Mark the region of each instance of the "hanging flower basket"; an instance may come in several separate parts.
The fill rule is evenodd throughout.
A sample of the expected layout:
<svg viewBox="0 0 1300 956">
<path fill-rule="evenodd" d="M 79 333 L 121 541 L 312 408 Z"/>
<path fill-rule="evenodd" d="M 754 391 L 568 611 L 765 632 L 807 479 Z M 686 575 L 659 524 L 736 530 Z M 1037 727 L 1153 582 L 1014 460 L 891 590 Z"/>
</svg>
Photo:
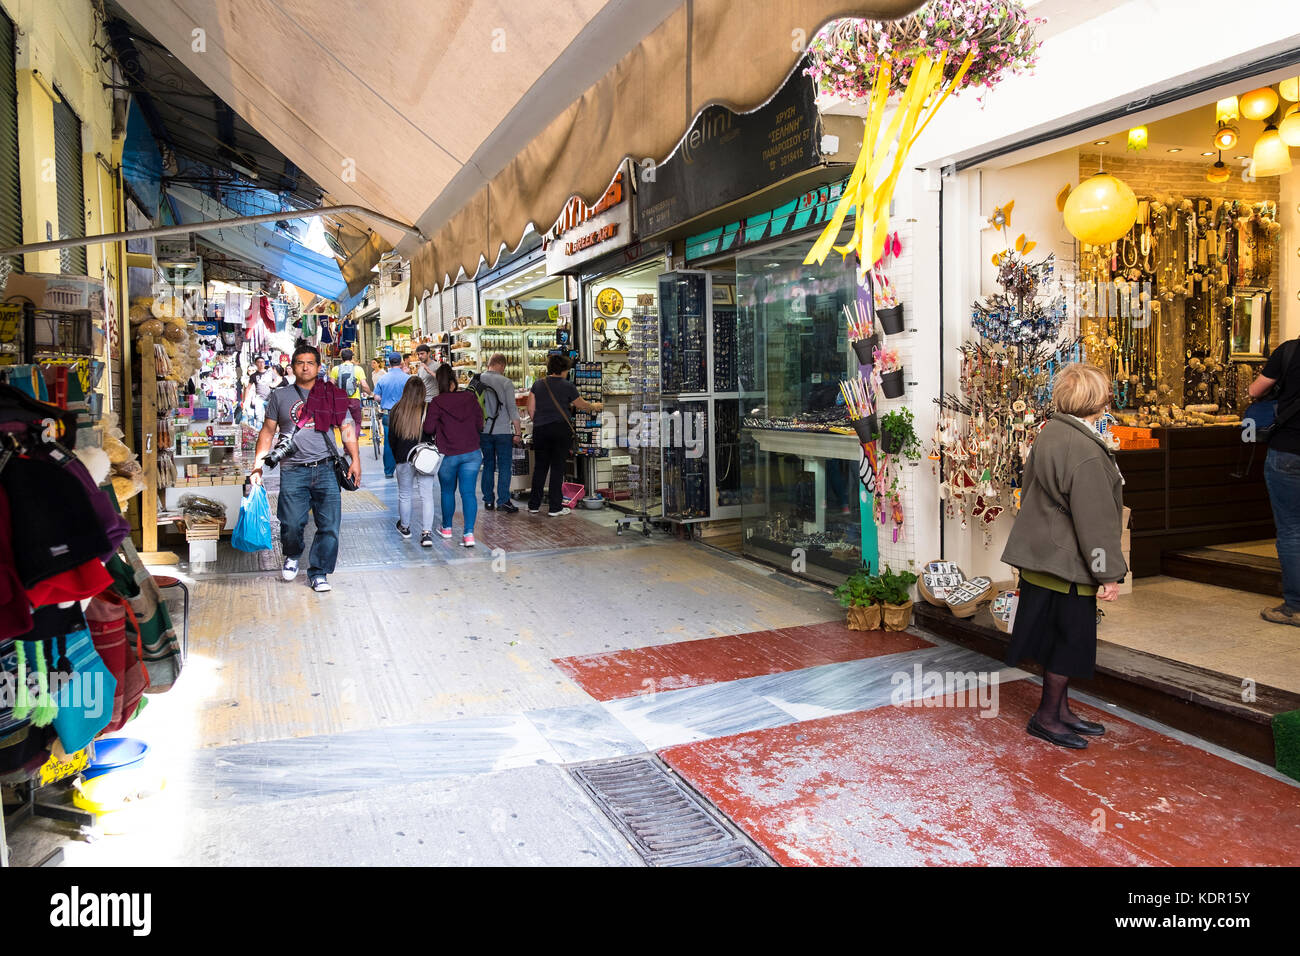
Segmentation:
<svg viewBox="0 0 1300 956">
<path fill-rule="evenodd" d="M 913 15 L 891 22 L 852 18 L 835 21 L 818 33 L 809 46 L 810 64 L 804 71 L 816 80 L 820 94 L 860 102 L 870 99 L 875 77 L 882 63 L 893 67 L 889 89 L 890 96 L 901 96 L 906 90 L 910 66 L 922 55 L 935 59 L 947 51 L 941 78 L 946 86 L 957 79 L 964 56 L 971 55 L 971 61 L 960 81 L 961 87 L 982 87 L 981 94 L 1011 75 L 1027 71 L 1036 66 L 1041 42 L 1035 36 L 1036 26 L 1047 21 L 1030 15 L 1022 0 L 932 0 Z"/>
<path fill-rule="evenodd" d="M 931 0 L 919 13 L 896 21 L 838 19 L 820 31 L 809 45 L 807 74 L 813 78 L 821 95 L 868 104 L 861 154 L 833 215 L 805 258 L 805 264 L 822 264 L 833 249 L 846 258 L 851 251 L 858 254 L 860 279 L 882 257 L 889 226 L 888 208 L 911 147 L 948 96 L 972 85 L 990 89 L 1009 74 L 1028 69 L 1036 63 L 1039 42 L 1034 35 L 1035 24 L 1046 21 L 1029 16 L 1022 0 Z M 835 243 L 851 208 L 857 208 L 853 236 L 841 246 Z M 895 103 L 892 122 L 886 127 L 883 121 L 891 102 Z"/>
<path fill-rule="evenodd" d="M 892 335 L 904 332 L 903 304 L 900 303 L 892 307 L 877 310 L 876 317 L 879 325 L 885 333 Z"/>
<path fill-rule="evenodd" d="M 874 334 L 867 338 L 854 341 L 852 346 L 860 365 L 868 365 L 872 364 L 874 351 L 879 347 L 879 334 Z"/>
<path fill-rule="evenodd" d="M 904 377 L 904 368 L 897 368 L 881 375 L 881 388 L 885 397 L 892 399 L 901 398 L 905 393 Z"/>
<path fill-rule="evenodd" d="M 879 431 L 878 420 L 877 415 L 873 414 L 872 415 L 860 418 L 852 423 L 855 431 L 863 444 L 867 443 L 875 440 Z"/>
</svg>

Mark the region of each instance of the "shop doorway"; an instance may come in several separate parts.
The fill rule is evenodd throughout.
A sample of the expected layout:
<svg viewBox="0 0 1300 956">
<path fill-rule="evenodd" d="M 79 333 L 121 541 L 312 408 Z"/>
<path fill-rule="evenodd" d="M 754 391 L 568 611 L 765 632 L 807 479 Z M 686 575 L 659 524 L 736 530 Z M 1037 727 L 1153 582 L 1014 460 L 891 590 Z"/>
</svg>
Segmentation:
<svg viewBox="0 0 1300 956">
<path fill-rule="evenodd" d="M 1300 109 L 1286 97 L 1300 95 L 1294 81 L 1269 87 L 1246 81 L 1122 129 L 1113 122 L 966 169 L 945 191 L 945 258 L 970 264 L 945 273 L 945 388 L 996 419 L 997 397 L 984 394 L 954 350 L 959 346 L 1016 354 L 1017 317 L 971 306 L 1002 291 L 997 259 L 1023 235 L 1039 246 L 1031 260 L 1046 261 L 1066 299 L 1058 343 L 1077 343 L 1077 355 L 1106 371 L 1114 386 L 1107 432 L 1117 441 L 1131 523 L 1125 534 L 1126 560 L 1133 574 L 1115 607 L 1107 607 L 1098 632 L 1101 641 L 1237 679 L 1300 694 L 1300 660 L 1293 628 L 1261 619 L 1261 611 L 1282 601 L 1282 578 L 1269 495 L 1262 473 L 1266 450 L 1243 444 L 1241 417 L 1250 403 L 1249 387 L 1284 342 L 1300 333 L 1300 259 L 1300 173 L 1280 129 L 1300 147 Z M 1015 513 L 1015 472 L 992 469 L 994 494 L 978 496 L 985 512 L 1000 506 L 1007 518 L 981 542 L 975 500 L 945 503 L 945 556 L 961 561 L 965 572 L 1009 581 L 1013 571 L 997 561 Z M 1083 245 L 1067 228 L 1062 211 L 1070 191 L 1100 171 L 1122 182 L 1137 200 L 1136 222 L 1119 240 L 1100 246 Z M 1025 411 L 1041 423 L 1051 397 L 1041 392 Z M 965 429 L 970 419 L 953 410 L 947 423 Z M 1012 221 L 999 229 L 999 212 Z"/>
</svg>

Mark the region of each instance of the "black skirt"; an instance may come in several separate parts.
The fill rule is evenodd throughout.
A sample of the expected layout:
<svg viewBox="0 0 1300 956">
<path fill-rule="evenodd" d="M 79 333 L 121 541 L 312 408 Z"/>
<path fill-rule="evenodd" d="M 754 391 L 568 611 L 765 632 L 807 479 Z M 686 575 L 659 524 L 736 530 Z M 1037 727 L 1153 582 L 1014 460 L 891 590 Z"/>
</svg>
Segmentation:
<svg viewBox="0 0 1300 956">
<path fill-rule="evenodd" d="M 1073 678 L 1091 678 L 1095 670 L 1097 638 L 1096 597 L 1078 594 L 1076 584 L 1067 595 L 1021 579 L 1019 587 L 1020 592 L 1006 662 L 1013 667 L 1026 658 L 1034 660 L 1046 671 Z"/>
</svg>

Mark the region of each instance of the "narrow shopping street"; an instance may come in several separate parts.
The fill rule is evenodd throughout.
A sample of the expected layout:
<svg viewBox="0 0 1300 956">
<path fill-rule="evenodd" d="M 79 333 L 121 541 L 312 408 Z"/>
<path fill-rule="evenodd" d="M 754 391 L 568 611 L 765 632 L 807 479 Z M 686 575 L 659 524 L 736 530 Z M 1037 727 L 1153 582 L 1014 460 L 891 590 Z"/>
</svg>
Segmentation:
<svg viewBox="0 0 1300 956">
<path fill-rule="evenodd" d="M 73 865 L 633 865 L 730 853 L 742 861 L 781 864 L 1295 865 L 1300 862 L 1300 787 L 1271 770 L 1109 706 L 1081 708 L 1109 730 L 1083 754 L 1058 749 L 1023 733 L 1039 689 L 1024 673 L 924 633 L 852 632 L 842 626 L 842 611 L 826 591 L 700 544 L 614 532 L 612 511 L 548 517 L 481 513 L 475 550 L 439 540 L 431 550 L 399 538 L 392 525 L 397 487 L 368 459 L 363 490 L 346 496 L 339 567 L 328 595 L 280 579 L 278 554 L 245 555 L 224 549 L 219 564 L 194 574 L 189 658 L 183 683 L 152 700 L 132 732 L 149 740 L 168 785 L 114 835 L 65 845 Z M 722 824 L 690 845 L 657 856 L 607 814 L 573 771 L 651 756 L 654 776 L 669 768 Z M 936 672 L 997 674 L 996 700 L 946 698 L 947 707 L 895 706 L 900 679 Z M 40 820 L 14 836 L 15 862 L 31 861 L 67 839 L 68 829 Z"/>
<path fill-rule="evenodd" d="M 450 867 L 585 868 L 603 882 L 686 868 L 892 868 L 874 909 L 924 925 L 945 879 L 962 881 L 949 921 L 1007 910 L 1047 931 L 1286 928 L 1286 895 L 1266 885 L 1300 864 L 1300 2 L 1245 0 L 1227 7 L 1159 0 L 595 0 L 503 4 L 469 0 L 0 0 L 0 872 L 25 868 L 10 914 L 46 933 L 101 928 L 189 941 L 214 898 L 164 867 L 218 880 L 238 866 L 275 926 L 225 919 L 238 944 L 329 933 L 360 914 L 423 912 L 423 881 L 366 872 L 335 919 L 317 916 L 339 868 Z M 573 907 L 572 885 L 558 880 L 547 908 Z"/>
</svg>

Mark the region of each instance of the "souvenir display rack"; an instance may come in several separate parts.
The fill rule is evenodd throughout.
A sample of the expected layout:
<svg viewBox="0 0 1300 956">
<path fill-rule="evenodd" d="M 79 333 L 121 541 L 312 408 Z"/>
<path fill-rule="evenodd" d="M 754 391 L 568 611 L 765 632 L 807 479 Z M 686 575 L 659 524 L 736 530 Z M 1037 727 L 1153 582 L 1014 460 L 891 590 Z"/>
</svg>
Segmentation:
<svg viewBox="0 0 1300 956">
<path fill-rule="evenodd" d="M 602 445 L 602 427 L 600 415 L 579 411 L 574 413 L 573 421 L 575 433 L 577 454 L 581 456 L 596 457 L 608 457 L 609 450 Z M 580 397 L 590 402 L 597 403 L 603 401 L 602 364 L 597 362 L 588 363 L 578 362 L 572 371 L 573 382 L 577 389 Z"/>
<path fill-rule="evenodd" d="M 632 512 L 618 519 L 617 530 L 619 534 L 639 521 L 644 535 L 650 535 L 652 523 L 662 512 L 661 466 L 657 435 L 652 445 L 652 424 L 644 421 L 641 425 L 616 439 L 621 447 L 627 447 L 630 461 L 627 467 L 627 481 L 632 503 Z M 658 310 L 652 306 L 637 306 L 632 309 L 631 326 L 628 332 L 630 377 L 633 394 L 631 409 L 658 414 L 660 406 L 660 340 Z"/>
<path fill-rule="evenodd" d="M 940 494 L 948 518 L 960 521 L 963 532 L 971 525 L 982 529 L 988 546 L 995 521 L 1018 506 L 1024 463 L 1037 432 L 1050 413 L 1052 379 L 1059 366 L 1082 359 L 1081 341 L 1068 320 L 1067 299 L 1059 267 L 1052 255 L 1036 261 L 1028 257 L 1035 244 L 1020 237 L 1015 246 L 993 256 L 1000 292 L 973 304 L 971 316 L 977 339 L 961 344 L 960 395 L 946 394 L 935 402 L 941 407 L 928 454 L 937 472 L 942 463 Z"/>
</svg>

